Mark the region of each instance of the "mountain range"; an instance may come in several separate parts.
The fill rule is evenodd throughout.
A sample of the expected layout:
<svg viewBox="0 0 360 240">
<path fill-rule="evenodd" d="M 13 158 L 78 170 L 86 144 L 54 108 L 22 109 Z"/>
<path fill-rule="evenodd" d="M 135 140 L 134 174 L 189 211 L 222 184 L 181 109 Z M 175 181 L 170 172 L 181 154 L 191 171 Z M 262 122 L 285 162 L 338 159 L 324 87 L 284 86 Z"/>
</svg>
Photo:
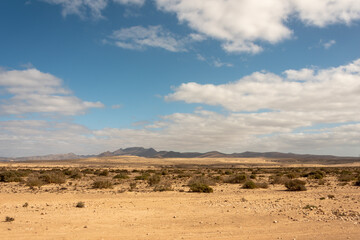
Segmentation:
<svg viewBox="0 0 360 240">
<path fill-rule="evenodd" d="M 360 161 L 360 157 L 344 157 L 328 155 L 297 154 L 292 153 L 270 152 L 253 152 L 245 151 L 247 152 L 227 154 L 216 151 L 212 151 L 204 153 L 194 152 L 186 152 L 164 151 L 157 151 L 153 148 L 133 147 L 130 148 L 121 148 L 113 152 L 109 151 L 104 152 L 97 155 L 78 155 L 73 153 L 63 154 L 53 154 L 49 155 L 25 157 L 11 158 L 1 158 L 0 156 L 0 161 L 17 161 L 40 160 L 65 160 L 86 158 L 93 157 L 102 157 L 125 156 L 136 156 L 150 158 L 257 158 L 259 157 L 275 159 L 290 159 L 295 161 L 297 160 L 305 162 L 310 161 L 318 160 L 337 161 L 341 160 L 342 162 L 347 161 Z"/>
</svg>

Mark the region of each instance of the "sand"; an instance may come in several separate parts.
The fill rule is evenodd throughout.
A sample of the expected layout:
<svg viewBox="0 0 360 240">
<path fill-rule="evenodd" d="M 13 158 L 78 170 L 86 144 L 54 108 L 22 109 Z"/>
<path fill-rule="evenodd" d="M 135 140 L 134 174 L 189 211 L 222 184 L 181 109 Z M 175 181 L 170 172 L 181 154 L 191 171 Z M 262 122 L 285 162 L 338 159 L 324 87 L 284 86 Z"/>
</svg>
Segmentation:
<svg viewBox="0 0 360 240">
<path fill-rule="evenodd" d="M 144 184 L 139 184 L 138 190 L 133 192 L 123 191 L 123 185 L 117 185 L 112 189 L 99 190 L 90 188 L 85 180 L 74 181 L 70 186 L 69 182 L 61 185 L 52 184 L 44 186 L 39 190 L 31 190 L 20 183 L 0 183 L 0 239 L 146 239 L 283 239 L 315 239 L 319 240 L 360 239 L 360 188 L 348 184 L 341 187 L 334 177 L 328 177 L 324 186 L 313 183 L 307 185 L 308 190 L 301 192 L 288 192 L 283 185 L 272 185 L 267 189 L 242 189 L 240 184 L 216 184 L 213 193 L 188 193 L 188 187 L 179 183 L 174 187 L 174 191 L 154 192 Z M 85 203 L 85 208 L 77 208 L 76 204 L 80 201 Z M 5 222 L 6 215 L 16 219 L 11 222 Z M 67 190 L 60 190 L 64 186 Z M 335 195 L 330 199 L 328 195 Z M 23 206 L 27 202 L 27 207 Z"/>
</svg>

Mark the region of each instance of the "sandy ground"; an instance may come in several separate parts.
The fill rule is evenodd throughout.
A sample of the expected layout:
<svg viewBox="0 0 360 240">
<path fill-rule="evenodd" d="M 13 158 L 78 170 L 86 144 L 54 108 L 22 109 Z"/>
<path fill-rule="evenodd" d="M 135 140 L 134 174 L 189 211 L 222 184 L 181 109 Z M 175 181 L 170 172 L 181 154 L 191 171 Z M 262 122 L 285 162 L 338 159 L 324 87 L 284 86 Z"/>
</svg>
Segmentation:
<svg viewBox="0 0 360 240">
<path fill-rule="evenodd" d="M 309 188 L 307 192 L 288 192 L 281 186 L 252 190 L 241 189 L 238 184 L 224 184 L 214 187 L 214 193 L 209 194 L 172 191 L 168 192 L 129 192 L 119 193 L 114 190 L 104 190 L 84 189 L 80 191 L 69 191 L 64 193 L 53 191 L 32 192 L 24 187 L 20 187 L 15 183 L 1 185 L 0 200 L 0 216 L 4 221 L 6 216 L 14 217 L 16 221 L 10 222 L 0 221 L 0 233 L 1 239 L 335 239 L 359 239 L 360 233 L 360 188 L 352 186 L 338 186 L 334 184 Z M 85 208 L 75 208 L 77 201 L 85 201 Z M 303 209 L 307 205 L 314 205 L 313 209 Z M 334 199 L 327 198 L 329 194 L 335 195 Z M 27 207 L 23 207 L 25 202 L 29 203 Z M 326 199 L 320 200 L 321 196 Z"/>
<path fill-rule="evenodd" d="M 214 186 L 214 193 L 190 193 L 184 183 L 178 182 L 173 191 L 163 192 L 154 192 L 143 183 L 138 184 L 138 191 L 128 192 L 128 185 L 115 185 L 113 189 L 97 190 L 90 187 L 91 179 L 68 181 L 61 185 L 51 184 L 32 190 L 23 184 L 15 183 L 0 183 L 0 239 L 128 239 L 266 239 L 302 239 L 306 240 L 315 239 L 319 240 L 360 239 L 360 188 L 349 184 L 341 186 L 335 177 L 327 177 L 325 186 L 310 182 L 307 186 L 308 190 L 303 192 L 288 192 L 283 185 L 272 185 L 267 189 L 258 189 L 252 190 L 242 189 L 240 184 L 221 183 Z M 124 158 L 75 160 L 67 162 L 2 163 L 0 166 L 11 167 L 32 167 L 33 169 L 47 167 L 99 167 L 139 168 L 150 169 L 165 165 L 170 166 L 178 165 L 191 166 L 194 162 L 214 166 L 226 164 L 253 166 L 254 164 L 274 167 L 278 164 L 265 159 L 257 159 L 253 161 L 241 159 L 232 159 L 230 163 L 222 159 L 191 159 L 172 159 L 168 161 L 163 159 L 155 161 L 151 159 L 130 157 Z M 76 204 L 80 201 L 85 202 L 85 208 L 77 208 Z M 11 223 L 4 220 L 7 216 L 15 218 Z"/>
</svg>

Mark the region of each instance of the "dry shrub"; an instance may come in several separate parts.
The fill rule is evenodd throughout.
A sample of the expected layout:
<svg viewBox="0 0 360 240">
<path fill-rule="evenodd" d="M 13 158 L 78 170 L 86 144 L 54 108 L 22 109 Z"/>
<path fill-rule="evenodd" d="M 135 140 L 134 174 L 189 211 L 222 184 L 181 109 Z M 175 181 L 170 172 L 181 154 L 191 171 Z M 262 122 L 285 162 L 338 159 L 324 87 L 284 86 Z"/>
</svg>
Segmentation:
<svg viewBox="0 0 360 240">
<path fill-rule="evenodd" d="M 113 187 L 113 185 L 110 181 L 106 180 L 97 180 L 93 182 L 92 187 L 92 188 L 97 189 L 108 189 Z"/>
<path fill-rule="evenodd" d="M 130 177 L 125 173 L 120 173 L 116 175 L 112 178 L 117 179 L 127 179 Z"/>
<path fill-rule="evenodd" d="M 212 193 L 213 191 L 213 189 L 208 185 L 200 183 L 194 183 L 190 185 L 190 191 L 195 192 L 208 193 Z"/>
<path fill-rule="evenodd" d="M 76 204 L 76 208 L 85 208 L 85 203 L 81 201 Z"/>
<path fill-rule="evenodd" d="M 160 182 L 159 184 L 155 185 L 154 189 L 152 190 L 155 191 L 161 192 L 164 191 L 172 191 L 173 189 L 172 190 L 172 186 L 171 182 L 167 181 L 163 181 L 165 182 Z"/>
<path fill-rule="evenodd" d="M 45 183 L 49 184 L 53 183 L 58 184 L 62 184 L 66 182 L 65 174 L 61 172 L 48 172 L 50 173 L 41 174 L 39 178 Z"/>
<path fill-rule="evenodd" d="M 15 219 L 12 217 L 6 216 L 5 221 L 6 222 L 13 222 Z"/>
<path fill-rule="evenodd" d="M 38 174 L 33 174 L 29 176 L 26 182 L 26 185 L 32 188 L 35 187 L 39 187 L 39 188 L 44 185 L 45 185 L 45 184 L 39 176 L 41 175 Z"/>
<path fill-rule="evenodd" d="M 238 174 L 230 176 L 223 182 L 227 183 L 236 184 L 240 183 L 244 183 L 247 179 L 247 176 L 244 174 Z"/>
<path fill-rule="evenodd" d="M 290 191 L 306 191 L 305 182 L 298 179 L 293 179 L 295 180 L 290 180 L 285 183 L 285 187 Z"/>
<path fill-rule="evenodd" d="M 274 184 L 279 184 L 283 185 L 284 184 L 290 180 L 287 176 L 283 176 L 272 175 L 269 179 L 271 184 L 276 185 Z"/>
<path fill-rule="evenodd" d="M 199 184 L 213 186 L 216 184 L 214 180 L 210 178 L 203 176 L 195 176 L 191 178 L 188 183 L 188 186 L 195 184 Z"/>
<path fill-rule="evenodd" d="M 269 183 L 263 182 L 257 182 L 256 185 L 258 188 L 262 188 L 267 189 L 269 187 L 268 184 Z"/>
<path fill-rule="evenodd" d="M 135 177 L 135 180 L 148 180 L 150 176 L 150 173 L 146 172 L 144 172 L 140 175 Z"/>
<path fill-rule="evenodd" d="M 160 175 L 156 174 L 154 174 L 147 179 L 149 180 L 147 180 L 149 185 L 151 186 L 155 186 L 155 185 L 160 183 L 161 179 Z"/>
</svg>

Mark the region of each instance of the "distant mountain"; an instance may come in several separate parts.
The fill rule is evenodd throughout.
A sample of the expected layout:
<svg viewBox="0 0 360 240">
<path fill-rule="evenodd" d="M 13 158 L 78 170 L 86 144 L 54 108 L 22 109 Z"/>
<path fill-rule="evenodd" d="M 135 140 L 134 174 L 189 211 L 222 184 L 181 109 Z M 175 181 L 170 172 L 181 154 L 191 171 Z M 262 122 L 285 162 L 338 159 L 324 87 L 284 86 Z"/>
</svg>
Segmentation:
<svg viewBox="0 0 360 240">
<path fill-rule="evenodd" d="M 204 153 L 194 152 L 157 151 L 152 148 L 134 147 L 122 149 L 121 148 L 112 152 L 108 151 L 95 155 L 77 155 L 73 153 L 63 154 L 54 154 L 41 156 L 37 156 L 13 158 L 0 158 L 0 161 L 9 161 L 13 160 L 17 161 L 40 160 L 65 160 L 95 157 L 131 156 L 136 156 L 150 158 L 257 158 L 259 157 L 275 159 L 277 161 L 284 161 L 296 163 L 300 162 L 313 162 L 325 160 L 337 163 L 340 159 L 342 163 L 347 162 L 360 161 L 360 158 L 356 157 L 343 157 L 328 155 L 295 154 L 293 153 L 269 152 L 247 152 L 227 154 L 216 151 L 212 151 Z"/>
</svg>

